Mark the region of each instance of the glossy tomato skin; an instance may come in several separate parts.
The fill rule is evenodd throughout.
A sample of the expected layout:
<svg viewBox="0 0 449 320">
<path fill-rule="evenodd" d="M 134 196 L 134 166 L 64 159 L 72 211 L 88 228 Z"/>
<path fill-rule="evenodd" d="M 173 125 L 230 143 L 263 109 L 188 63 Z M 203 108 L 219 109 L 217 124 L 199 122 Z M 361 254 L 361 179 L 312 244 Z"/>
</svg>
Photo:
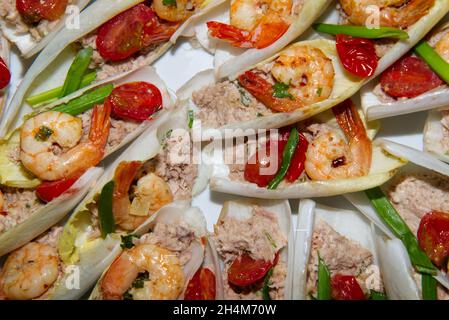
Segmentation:
<svg viewBox="0 0 449 320">
<path fill-rule="evenodd" d="M 22 17 L 25 22 L 29 24 L 39 23 L 41 20 L 45 20 L 54 21 L 60 18 L 65 12 L 69 0 L 16 0 L 16 8 L 19 13 Z"/>
<path fill-rule="evenodd" d="M 305 168 L 306 153 L 308 146 L 308 142 L 304 135 L 300 133 L 299 136 L 299 141 L 287 172 L 285 178 L 289 182 L 294 182 L 300 177 L 303 172 Z"/>
<path fill-rule="evenodd" d="M 58 197 L 66 191 L 75 183 L 78 178 L 70 178 L 68 179 L 64 179 L 56 181 L 45 181 L 40 184 L 36 189 L 36 193 L 39 199 L 47 203 Z"/>
<path fill-rule="evenodd" d="M 443 84 L 444 82 L 427 64 L 427 63 L 418 57 L 414 56 L 406 56 L 393 64 L 390 68 L 383 72 L 380 78 L 381 89 L 388 95 L 395 98 L 412 98 L 431 90 Z"/>
<path fill-rule="evenodd" d="M 378 58 L 376 54 L 374 43 L 372 40 L 360 38 L 356 38 L 349 36 L 340 34 L 336 36 L 336 49 L 342 64 L 347 71 L 357 76 L 364 78 L 368 77 L 374 74 L 378 64 Z"/>
<path fill-rule="evenodd" d="M 215 300 L 216 296 L 216 288 L 215 275 L 210 269 L 206 268 L 200 268 L 188 283 L 184 297 L 184 300 Z"/>
<path fill-rule="evenodd" d="M 431 211 L 422 217 L 418 230 L 418 241 L 421 248 L 436 266 L 441 267 L 447 262 L 449 255 L 449 213 L 436 211 Z"/>
<path fill-rule="evenodd" d="M 331 279 L 331 287 L 332 291 L 331 295 L 333 300 L 367 300 L 363 292 L 355 277 L 350 275 L 346 275 L 336 274 Z"/>
<path fill-rule="evenodd" d="M 241 287 L 245 287 L 255 283 L 264 277 L 271 267 L 277 264 L 278 257 L 278 253 L 273 262 L 269 261 L 259 260 L 255 260 L 248 254 L 244 253 L 233 261 L 228 270 L 227 273 L 229 283 Z"/>
<path fill-rule="evenodd" d="M 141 122 L 148 119 L 156 112 L 161 109 L 163 104 L 162 95 L 159 89 L 151 83 L 143 82 L 137 82 L 127 83 L 119 86 L 114 89 L 105 101 L 105 104 L 110 104 L 113 116 L 118 118 L 131 120 Z"/>
<path fill-rule="evenodd" d="M 9 69 L 3 59 L 0 56 L 0 90 L 4 88 L 10 83 L 11 75 Z"/>
</svg>

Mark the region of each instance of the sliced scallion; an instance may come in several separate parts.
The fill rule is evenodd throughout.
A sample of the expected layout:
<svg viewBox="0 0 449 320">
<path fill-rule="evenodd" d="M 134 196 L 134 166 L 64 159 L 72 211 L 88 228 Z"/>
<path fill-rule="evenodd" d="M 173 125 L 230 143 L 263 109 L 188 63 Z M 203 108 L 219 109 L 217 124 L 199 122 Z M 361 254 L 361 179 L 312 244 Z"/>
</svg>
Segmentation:
<svg viewBox="0 0 449 320">
<path fill-rule="evenodd" d="M 114 181 L 110 181 L 104 185 L 101 191 L 100 196 L 98 202 L 98 211 L 100 226 L 101 234 L 102 238 L 106 238 L 108 234 L 115 232 L 115 222 L 113 214 L 112 205 L 114 185 Z"/>
<path fill-rule="evenodd" d="M 78 90 L 81 86 L 81 82 L 83 77 L 85 73 L 88 68 L 92 58 L 93 52 L 92 47 L 88 47 L 79 51 L 71 65 L 69 69 L 62 89 L 60 95 L 59 93 L 59 98 L 64 97 Z"/>
<path fill-rule="evenodd" d="M 331 288 L 330 273 L 325 263 L 321 258 L 322 257 L 318 257 L 319 262 L 318 267 L 318 281 L 317 300 L 331 300 Z"/>
<path fill-rule="evenodd" d="M 424 60 L 434 72 L 440 76 L 445 82 L 449 84 L 449 63 L 444 59 L 425 41 L 421 41 L 416 47 L 415 45 L 414 52 Z"/>
<path fill-rule="evenodd" d="M 373 28 L 371 29 L 364 26 L 356 26 L 344 25 L 330 24 L 318 23 L 313 25 L 313 27 L 316 31 L 333 35 L 342 34 L 360 38 L 373 39 L 385 38 L 408 39 L 409 35 L 405 31 L 398 29 L 389 27 L 385 27 Z"/>
<path fill-rule="evenodd" d="M 426 274 L 422 274 L 422 278 L 421 282 L 422 286 L 422 296 L 423 300 L 437 300 L 437 282 L 435 278 L 430 275 Z"/>
</svg>

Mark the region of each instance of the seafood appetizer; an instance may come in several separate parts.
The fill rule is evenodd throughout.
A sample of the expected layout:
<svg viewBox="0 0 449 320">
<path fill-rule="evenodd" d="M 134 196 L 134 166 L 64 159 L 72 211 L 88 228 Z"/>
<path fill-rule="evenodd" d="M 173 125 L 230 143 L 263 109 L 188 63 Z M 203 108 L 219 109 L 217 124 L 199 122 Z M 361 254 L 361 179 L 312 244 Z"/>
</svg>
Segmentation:
<svg viewBox="0 0 449 320">
<path fill-rule="evenodd" d="M 380 185 L 393 176 L 397 168 L 405 164 L 401 159 L 385 153 L 381 147 L 372 140 L 378 129 L 375 123 L 365 123 L 351 100 L 347 100 L 337 106 L 310 119 L 263 135 L 259 132 L 259 138 L 251 137 L 238 139 L 232 148 L 226 148 L 224 155 L 216 150 L 216 141 L 206 147 L 203 152 L 210 166 L 211 173 L 210 188 L 216 191 L 259 198 L 280 199 L 318 197 L 335 195 L 362 190 Z"/>
<path fill-rule="evenodd" d="M 0 256 L 20 246 L 31 240 L 63 218 L 65 214 L 73 208 L 89 188 L 90 182 L 95 181 L 98 175 L 88 169 L 96 166 L 104 158 L 134 139 L 153 123 L 152 119 L 164 112 L 155 113 L 161 108 L 170 109 L 172 102 L 163 82 L 149 66 L 143 69 L 118 77 L 71 99 L 57 102 L 55 107 L 39 111 L 29 116 L 22 126 L 13 132 L 11 136 L 0 143 L 0 187 L 2 208 L 0 218 Z"/>
<path fill-rule="evenodd" d="M 362 104 L 368 119 L 377 119 L 442 107 L 446 107 L 449 97 L 449 89 L 447 85 L 449 78 L 449 24 L 445 18 L 446 23 L 438 25 L 428 38 L 416 46 L 413 53 L 406 54 L 380 75 L 379 80 L 364 87 L 361 92 Z"/>
<path fill-rule="evenodd" d="M 170 48 L 171 44 L 185 31 L 186 23 L 192 22 L 196 16 L 209 9 L 205 4 L 214 4 L 210 2 L 182 0 L 156 0 L 152 1 L 134 0 L 97 0 L 79 15 L 79 28 L 74 29 L 64 28 L 39 55 L 28 70 L 13 97 L 9 106 L 9 113 L 1 122 L 0 137 L 10 130 L 22 109 L 30 109 L 30 103 L 25 100 L 31 95 L 63 85 L 62 75 L 66 74 L 73 56 L 81 50 L 88 51 L 77 59 L 77 65 L 72 72 L 77 81 L 68 81 L 72 85 L 67 89 L 84 84 L 83 80 L 87 82 L 95 79 L 99 81 L 115 75 L 133 70 L 150 64 Z M 82 70 L 92 69 L 94 74 L 87 74 L 83 77 Z M 60 97 L 69 91 L 63 90 Z"/>
<path fill-rule="evenodd" d="M 214 300 L 222 295 L 222 287 L 217 286 L 216 278 L 219 274 L 218 259 L 208 260 L 211 256 L 211 250 L 206 239 L 206 221 L 199 208 L 189 208 L 185 205 L 177 204 L 172 204 L 160 210 L 154 217 L 146 222 L 134 233 L 129 235 L 130 239 L 120 254 L 106 270 L 100 279 L 91 295 L 90 299 L 101 300 L 166 300 L 183 299 Z"/>
<path fill-rule="evenodd" d="M 79 288 L 64 285 L 71 280 L 70 268 L 61 274 L 52 289 L 50 299 L 73 299 L 80 298 L 95 282 L 121 251 L 121 244 L 132 239 L 132 235 L 161 209 L 175 201 L 189 202 L 193 194 L 202 190 L 203 186 L 200 171 L 197 165 L 186 163 L 186 157 L 190 157 L 191 150 L 190 141 L 184 134 L 188 130 L 180 130 L 186 122 L 186 110 L 178 110 L 174 112 L 168 112 L 155 119 L 150 127 L 122 153 L 96 182 L 87 195 L 75 209 L 73 213 L 63 227 L 58 242 L 58 259 L 63 266 L 75 266 L 79 272 Z"/>
<path fill-rule="evenodd" d="M 293 284 L 293 299 L 304 300 L 308 299 L 321 300 L 385 300 L 387 297 L 375 245 L 375 234 L 368 221 L 361 215 L 355 211 L 345 210 L 323 206 L 307 199 L 303 199 L 300 203 L 298 221 L 296 230 Z M 399 299 L 397 297 L 387 296 L 391 299 Z"/>
<path fill-rule="evenodd" d="M 376 0 L 370 1 L 339 0 L 336 12 L 332 15 L 327 16 L 324 22 L 332 22 L 332 24 L 324 23 L 319 23 L 314 26 L 315 30 L 321 33 L 336 35 L 336 46 L 340 60 L 347 71 L 368 81 L 379 75 L 414 46 L 440 21 L 449 10 L 449 2 L 445 0 L 409 0 L 387 1 Z"/>
<path fill-rule="evenodd" d="M 380 187 L 367 190 L 363 193 L 347 194 L 347 198 L 385 233 L 385 237 L 379 243 L 379 253 L 385 276 L 394 290 L 399 291 L 412 290 L 414 299 L 449 299 L 449 278 L 446 273 L 449 251 L 448 247 L 449 223 L 449 185 L 448 181 L 449 171 L 446 164 L 420 151 L 385 140 L 383 144 L 386 150 L 400 157 L 409 159 L 410 163 L 403 167 L 396 176 Z"/>
<path fill-rule="evenodd" d="M 71 25 L 75 28 L 74 22 L 76 15 L 88 5 L 89 0 L 3 0 L 0 6 L 0 27 L 2 32 L 9 41 L 17 46 L 23 56 L 28 59 L 40 51 L 49 43 L 64 26 Z"/>
<path fill-rule="evenodd" d="M 331 0 L 307 0 L 303 1 L 291 0 L 254 1 L 250 0 L 234 0 L 224 3 L 218 8 L 203 16 L 200 23 L 195 27 L 196 37 L 202 46 L 215 54 L 215 61 L 216 75 L 219 79 L 230 76 L 248 68 L 252 65 L 268 58 L 299 37 L 326 8 L 330 4 Z"/>
<path fill-rule="evenodd" d="M 0 34 L 0 116 L 3 112 L 3 108 L 6 103 L 8 97 L 7 93 L 9 84 L 11 79 L 11 73 L 9 69 L 10 51 L 10 47 L 8 41 Z"/>
<path fill-rule="evenodd" d="M 217 222 L 214 228 L 214 234 L 212 238 L 221 259 L 224 294 L 224 299 L 243 300 L 291 300 L 291 266 L 293 255 L 293 236 L 290 207 L 288 201 L 248 199 L 247 200 L 231 201 L 225 202 Z"/>
<path fill-rule="evenodd" d="M 335 42 L 328 40 L 318 39 L 309 41 L 298 42 L 291 45 L 279 53 L 241 73 L 236 80 L 226 80 L 219 82 L 215 82 L 213 70 L 207 70 L 199 73 L 178 90 L 177 97 L 192 110 L 193 126 L 196 126 L 195 122 L 200 123 L 203 129 L 209 129 L 202 136 L 202 140 L 210 140 L 210 134 L 220 133 L 222 138 L 233 131 L 225 129 L 265 129 L 278 128 L 305 119 L 326 110 L 350 97 L 358 91 L 364 81 L 355 77 L 346 72 L 338 60 L 338 56 L 335 47 Z"/>
</svg>

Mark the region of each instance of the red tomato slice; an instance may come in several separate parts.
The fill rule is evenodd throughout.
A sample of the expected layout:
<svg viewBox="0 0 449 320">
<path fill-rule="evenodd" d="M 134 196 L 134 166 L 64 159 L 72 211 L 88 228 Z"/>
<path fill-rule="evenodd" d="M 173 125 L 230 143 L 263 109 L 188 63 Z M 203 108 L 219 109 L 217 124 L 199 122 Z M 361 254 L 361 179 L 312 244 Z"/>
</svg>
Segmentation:
<svg viewBox="0 0 449 320">
<path fill-rule="evenodd" d="M 16 0 L 16 8 L 19 13 L 22 17 L 26 23 L 33 24 L 38 22 L 42 20 L 46 20 L 53 21 L 59 19 L 65 12 L 69 0 Z"/>
<path fill-rule="evenodd" d="M 68 179 L 64 179 L 56 181 L 45 181 L 40 184 L 36 189 L 36 193 L 39 199 L 47 203 L 58 197 L 66 191 L 76 182 L 78 178 L 70 178 Z"/>
<path fill-rule="evenodd" d="M 381 87 L 384 92 L 390 96 L 397 98 L 403 97 L 410 98 L 417 96 L 435 88 L 443 84 L 444 82 L 423 60 L 415 56 L 406 56 L 395 63 L 381 75 L 380 80 Z"/>
<path fill-rule="evenodd" d="M 11 74 L 8 67 L 7 66 L 3 59 L 0 56 L 0 89 L 2 89 L 6 87 L 9 83 L 11 78 Z"/>
<path fill-rule="evenodd" d="M 119 118 L 137 121 L 143 121 L 149 119 L 154 113 L 162 108 L 162 96 L 160 90 L 152 84 L 145 82 L 133 82 L 131 83 L 124 84 L 115 88 L 105 101 L 105 104 L 111 104 L 112 115 Z"/>
<path fill-rule="evenodd" d="M 368 39 L 359 38 L 355 38 L 345 35 L 340 34 L 336 36 L 336 48 L 341 62 L 346 70 L 353 74 L 364 78 L 373 75 L 377 67 L 378 62 L 378 58 L 375 51 L 374 42 Z"/>
<path fill-rule="evenodd" d="M 447 262 L 449 255 L 449 213 L 436 211 L 429 212 L 421 219 L 417 235 L 420 246 L 436 266 L 441 267 Z"/>
<path fill-rule="evenodd" d="M 216 294 L 216 288 L 215 275 L 210 269 L 206 268 L 200 268 L 188 283 L 184 297 L 184 300 L 215 300 Z"/>
<path fill-rule="evenodd" d="M 274 266 L 277 262 L 278 255 L 276 255 L 274 262 L 261 260 L 255 260 L 251 258 L 249 254 L 244 254 L 241 256 L 236 258 L 232 263 L 227 272 L 228 274 L 228 280 L 231 284 L 242 287 L 250 285 L 256 282 L 264 277 L 270 268 Z"/>
<path fill-rule="evenodd" d="M 306 152 L 308 147 L 308 142 L 304 135 L 300 133 L 299 136 L 299 141 L 287 172 L 285 178 L 289 182 L 293 182 L 297 180 L 305 169 Z"/>
<path fill-rule="evenodd" d="M 332 294 L 332 299 L 337 300 L 367 300 L 362 290 L 355 277 L 350 275 L 345 275 L 337 274 L 332 277 L 331 282 Z"/>
</svg>

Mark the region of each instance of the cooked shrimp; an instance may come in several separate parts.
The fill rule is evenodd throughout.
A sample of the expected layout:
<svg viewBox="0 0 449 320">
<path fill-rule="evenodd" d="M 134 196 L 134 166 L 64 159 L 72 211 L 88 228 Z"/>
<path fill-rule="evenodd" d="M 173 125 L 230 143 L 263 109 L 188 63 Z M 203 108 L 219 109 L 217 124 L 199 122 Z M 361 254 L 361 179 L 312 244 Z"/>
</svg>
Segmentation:
<svg viewBox="0 0 449 320">
<path fill-rule="evenodd" d="M 340 0 L 341 7 L 348 17 L 349 22 L 356 25 L 365 25 L 366 22 L 373 13 L 370 9 L 370 6 L 377 6 L 380 11 L 380 26 L 400 28 L 405 28 L 416 23 L 419 19 L 427 14 L 429 10 L 434 4 L 436 0 Z"/>
<path fill-rule="evenodd" d="M 21 162 L 28 170 L 41 179 L 50 181 L 79 176 L 88 169 L 96 165 L 103 158 L 105 146 L 108 138 L 110 125 L 110 106 L 96 106 L 92 112 L 91 121 L 91 125 L 87 141 L 80 142 L 82 134 L 82 124 L 81 119 L 62 112 L 52 111 L 44 112 L 26 121 L 21 130 L 20 153 Z M 60 154 L 56 154 L 53 150 L 55 145 L 64 148 L 69 148 L 69 150 Z"/>
<path fill-rule="evenodd" d="M 180 22 L 186 20 L 189 16 L 193 14 L 194 10 L 202 3 L 197 0 L 176 0 L 174 5 L 168 5 L 162 0 L 153 0 L 152 5 L 153 10 L 154 10 L 159 18 L 172 22 Z"/>
<path fill-rule="evenodd" d="M 0 289 L 7 299 L 18 300 L 33 299 L 38 297 L 45 293 L 51 285 L 55 282 L 58 277 L 59 271 L 59 260 L 56 248 L 49 245 L 35 242 L 31 242 L 23 247 L 11 253 L 5 262 L 4 267 L 0 275 Z"/>
<path fill-rule="evenodd" d="M 136 161 L 130 162 L 121 162 L 116 169 L 114 180 L 115 184 L 113 196 L 113 212 L 116 223 L 124 230 L 134 230 L 147 219 L 150 214 L 155 212 L 163 206 L 173 201 L 173 197 L 170 189 L 168 185 L 164 180 L 153 173 L 150 173 L 142 177 L 137 181 L 137 185 L 134 191 L 134 198 L 131 204 L 129 193 L 131 185 L 134 180 L 141 166 L 141 162 Z"/>
<path fill-rule="evenodd" d="M 0 212 L 3 212 L 4 206 L 4 199 L 3 194 L 0 190 Z"/>
<path fill-rule="evenodd" d="M 332 62 L 320 49 L 308 46 L 297 46 L 285 51 L 274 62 L 271 73 L 275 81 L 287 85 L 289 97 L 278 98 L 274 96 L 275 92 L 272 84 L 260 76 L 251 71 L 246 72 L 237 78 L 240 84 L 256 98 L 268 107 L 279 112 L 290 112 L 296 109 L 322 101 L 328 98 L 332 92 L 334 77 L 334 70 Z"/>
<path fill-rule="evenodd" d="M 112 264 L 101 281 L 100 288 L 103 299 L 108 300 L 119 300 L 123 299 L 123 295 L 129 290 L 134 300 L 172 300 L 178 298 L 184 286 L 184 275 L 178 257 L 172 252 L 164 248 L 150 244 L 141 244 L 129 249 L 125 250 Z M 133 283 L 139 275 L 148 271 L 149 277 L 144 283 L 143 288 L 132 288 Z"/>
<path fill-rule="evenodd" d="M 371 166 L 372 154 L 372 145 L 371 141 L 367 135 L 365 128 L 354 105 L 351 100 L 346 101 L 333 108 L 338 124 L 344 133 L 349 143 L 335 130 L 324 130 L 318 133 L 310 143 L 306 153 L 305 170 L 308 176 L 313 180 L 321 180 L 340 179 L 363 176 L 368 174 Z"/>
<path fill-rule="evenodd" d="M 292 0 L 235 0 L 231 1 L 230 16 L 231 25 L 215 22 L 208 22 L 207 24 L 212 36 L 229 41 L 231 45 L 243 48 L 264 48 L 272 44 L 284 34 L 288 29 L 291 22 Z"/>
</svg>

